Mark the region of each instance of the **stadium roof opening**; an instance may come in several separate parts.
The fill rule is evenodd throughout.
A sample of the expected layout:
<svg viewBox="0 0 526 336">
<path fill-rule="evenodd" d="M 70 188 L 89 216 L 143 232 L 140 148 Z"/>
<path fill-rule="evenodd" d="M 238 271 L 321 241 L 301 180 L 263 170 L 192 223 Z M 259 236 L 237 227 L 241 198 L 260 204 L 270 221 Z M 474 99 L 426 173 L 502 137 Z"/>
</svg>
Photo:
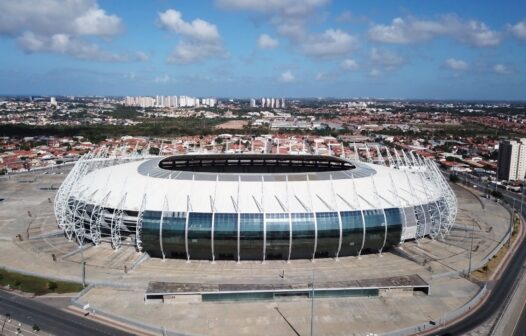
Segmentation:
<svg viewBox="0 0 526 336">
<path fill-rule="evenodd" d="M 356 168 L 351 162 L 335 157 L 330 156 L 310 155 L 248 154 L 226 154 L 212 155 L 209 154 L 205 155 L 188 155 L 172 156 L 164 159 L 159 162 L 159 168 L 167 170 L 187 171 L 194 172 L 223 173 L 253 173 L 257 174 L 266 173 L 302 173 L 336 171 L 351 170 Z"/>
</svg>

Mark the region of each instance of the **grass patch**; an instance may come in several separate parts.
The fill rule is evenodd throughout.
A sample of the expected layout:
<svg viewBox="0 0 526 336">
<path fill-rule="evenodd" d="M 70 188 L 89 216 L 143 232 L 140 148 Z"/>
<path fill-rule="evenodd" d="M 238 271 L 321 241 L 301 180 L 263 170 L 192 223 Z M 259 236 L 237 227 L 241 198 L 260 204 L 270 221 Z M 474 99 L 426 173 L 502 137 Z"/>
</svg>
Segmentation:
<svg viewBox="0 0 526 336">
<path fill-rule="evenodd" d="M 482 281 L 487 281 L 493 274 L 504 258 L 508 252 L 509 248 L 507 243 L 502 246 L 502 247 L 490 260 L 487 264 L 480 268 L 472 272 L 471 271 L 471 276 L 476 279 Z M 520 223 L 518 217 L 514 215 L 514 225 L 512 233 L 511 244 L 512 245 L 516 238 L 519 231 L 519 227 Z"/>
<path fill-rule="evenodd" d="M 5 270 L 0 268 L 0 285 L 5 286 L 9 285 L 11 288 L 20 290 L 24 292 L 32 293 L 36 295 L 42 295 L 52 293 L 72 293 L 82 291 L 82 285 L 74 282 L 56 281 L 40 277 L 26 275 Z"/>
</svg>

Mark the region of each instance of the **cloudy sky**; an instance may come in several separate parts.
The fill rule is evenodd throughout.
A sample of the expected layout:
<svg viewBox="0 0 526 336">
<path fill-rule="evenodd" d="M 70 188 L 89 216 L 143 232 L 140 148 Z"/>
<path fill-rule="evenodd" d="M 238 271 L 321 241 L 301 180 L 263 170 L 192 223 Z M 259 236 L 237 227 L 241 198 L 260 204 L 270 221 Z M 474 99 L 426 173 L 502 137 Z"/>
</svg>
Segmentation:
<svg viewBox="0 0 526 336">
<path fill-rule="evenodd" d="M 486 99 L 526 100 L 526 3 L 516 0 L 492 1 L 469 1 L 447 0 L 425 1 L 263 0 L 153 0 L 147 1 L 101 0 L 0 0 L 0 94 L 89 95 L 146 95 L 167 94 L 226 97 L 276 96 L 293 97 L 352 97 Z"/>
</svg>

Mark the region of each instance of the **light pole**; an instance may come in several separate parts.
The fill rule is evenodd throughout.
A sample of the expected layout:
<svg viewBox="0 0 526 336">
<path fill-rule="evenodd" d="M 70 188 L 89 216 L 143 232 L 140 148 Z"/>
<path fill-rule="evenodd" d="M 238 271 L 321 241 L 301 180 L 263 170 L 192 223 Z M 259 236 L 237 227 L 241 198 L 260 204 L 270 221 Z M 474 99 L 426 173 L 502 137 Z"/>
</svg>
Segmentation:
<svg viewBox="0 0 526 336">
<path fill-rule="evenodd" d="M 2 336 L 3 334 L 4 328 L 7 321 L 10 320 L 10 315 L 11 314 L 7 313 L 6 312 L 5 317 L 0 333 Z"/>
<path fill-rule="evenodd" d="M 474 221 L 472 221 L 472 230 L 471 241 L 469 257 L 468 277 L 468 280 L 470 277 L 471 270 L 472 264 L 472 253 L 473 249 L 474 235 Z"/>
<path fill-rule="evenodd" d="M 314 298 L 315 294 L 314 283 L 314 269 L 312 269 L 312 281 L 311 300 L 311 309 L 310 328 L 310 335 L 313 336 L 314 334 Z"/>
</svg>

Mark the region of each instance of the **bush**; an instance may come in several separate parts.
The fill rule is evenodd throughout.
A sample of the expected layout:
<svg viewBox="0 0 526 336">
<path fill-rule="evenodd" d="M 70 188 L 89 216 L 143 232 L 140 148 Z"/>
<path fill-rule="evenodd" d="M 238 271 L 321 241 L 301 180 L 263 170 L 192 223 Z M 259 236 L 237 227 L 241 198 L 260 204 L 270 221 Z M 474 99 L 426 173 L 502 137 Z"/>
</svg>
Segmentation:
<svg viewBox="0 0 526 336">
<path fill-rule="evenodd" d="M 450 174 L 449 177 L 450 182 L 455 183 L 459 182 L 460 179 L 459 179 L 458 175 L 452 174 Z"/>
<path fill-rule="evenodd" d="M 49 290 L 53 291 L 57 289 L 58 288 L 58 284 L 54 281 L 49 281 L 47 286 Z"/>
</svg>

